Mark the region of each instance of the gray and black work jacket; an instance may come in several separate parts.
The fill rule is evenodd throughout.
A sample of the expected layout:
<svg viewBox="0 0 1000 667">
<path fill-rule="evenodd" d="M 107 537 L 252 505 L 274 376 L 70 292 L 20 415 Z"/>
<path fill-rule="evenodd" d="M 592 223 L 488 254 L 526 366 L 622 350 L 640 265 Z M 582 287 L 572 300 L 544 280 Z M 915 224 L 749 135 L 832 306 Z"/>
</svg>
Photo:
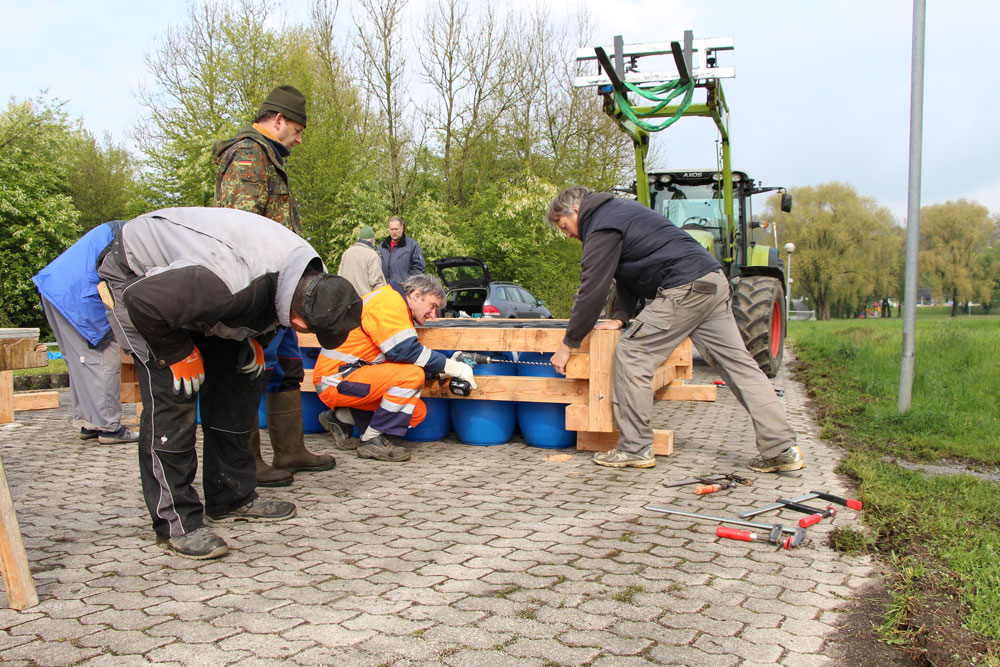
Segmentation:
<svg viewBox="0 0 1000 667">
<path fill-rule="evenodd" d="M 135 328 L 158 365 L 163 366 L 182 360 L 193 351 L 191 331 L 242 341 L 255 336 L 265 345 L 279 326 L 289 326 L 292 295 L 305 269 L 311 264 L 325 271 L 318 253 L 303 239 L 284 226 L 261 216 L 233 208 L 166 208 L 130 220 L 98 261 L 100 277 L 108 283 L 115 298 L 114 316 L 125 320 L 126 330 Z"/>
<path fill-rule="evenodd" d="M 719 262 L 690 235 L 677 227 L 665 217 L 636 201 L 615 198 L 608 193 L 590 193 L 582 199 L 577 216 L 578 235 L 583 245 L 581 283 L 576 295 L 564 342 L 575 349 L 594 326 L 604 305 L 611 278 L 616 280 L 616 300 L 614 317 L 626 321 L 633 315 L 638 298 L 654 299 L 658 289 L 682 286 L 722 267 Z"/>
</svg>

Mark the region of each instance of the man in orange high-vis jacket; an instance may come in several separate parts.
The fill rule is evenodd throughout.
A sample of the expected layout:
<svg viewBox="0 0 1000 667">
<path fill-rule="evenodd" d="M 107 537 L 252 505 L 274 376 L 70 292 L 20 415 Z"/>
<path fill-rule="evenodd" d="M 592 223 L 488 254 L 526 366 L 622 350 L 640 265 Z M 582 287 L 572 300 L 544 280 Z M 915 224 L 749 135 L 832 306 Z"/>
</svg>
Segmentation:
<svg viewBox="0 0 1000 667">
<path fill-rule="evenodd" d="M 425 347 L 419 342 L 414 325 L 422 325 L 443 304 L 445 294 L 436 278 L 423 274 L 407 277 L 402 283 L 391 282 L 365 296 L 362 307 L 361 326 L 351 331 L 343 344 L 333 350 L 323 349 L 315 364 L 314 379 L 318 396 L 331 410 L 321 413 L 319 420 L 340 449 L 352 449 L 350 437 L 355 424 L 361 435 L 357 449 L 358 457 L 394 462 L 409 460 L 410 452 L 393 444 L 385 436 L 403 436 L 410 427 L 419 425 L 426 415 L 426 407 L 419 397 L 426 377 L 440 375 L 463 378 L 476 388 L 471 366 Z"/>
</svg>

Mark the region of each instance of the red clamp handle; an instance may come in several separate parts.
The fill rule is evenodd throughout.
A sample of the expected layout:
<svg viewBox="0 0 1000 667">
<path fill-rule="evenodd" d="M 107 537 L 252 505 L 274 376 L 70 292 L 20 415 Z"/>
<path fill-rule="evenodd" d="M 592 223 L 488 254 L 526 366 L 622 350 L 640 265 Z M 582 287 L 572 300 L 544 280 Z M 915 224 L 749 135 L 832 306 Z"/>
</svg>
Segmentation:
<svg viewBox="0 0 1000 667">
<path fill-rule="evenodd" d="M 737 540 L 750 542 L 756 539 L 756 533 L 736 529 L 724 526 L 718 526 L 716 531 L 717 537 Z"/>
<path fill-rule="evenodd" d="M 695 494 L 699 495 L 710 494 L 723 489 L 724 487 L 720 484 L 711 484 L 709 485 L 700 485 L 694 490 Z"/>
<path fill-rule="evenodd" d="M 799 521 L 799 526 L 802 528 L 806 528 L 815 524 L 822 520 L 823 516 L 820 512 L 815 514 L 811 515 L 804 518 Z"/>
</svg>

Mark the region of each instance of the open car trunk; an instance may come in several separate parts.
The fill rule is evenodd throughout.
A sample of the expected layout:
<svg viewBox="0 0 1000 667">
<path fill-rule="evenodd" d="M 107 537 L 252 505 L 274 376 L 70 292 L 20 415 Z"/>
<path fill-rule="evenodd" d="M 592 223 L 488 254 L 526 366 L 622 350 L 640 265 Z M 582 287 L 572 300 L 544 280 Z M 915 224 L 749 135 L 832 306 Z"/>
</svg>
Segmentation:
<svg viewBox="0 0 1000 667">
<path fill-rule="evenodd" d="M 446 293 L 446 303 L 442 309 L 441 317 L 482 317 L 483 305 L 487 297 L 487 288 L 467 287 L 465 288 L 449 289 Z"/>
<path fill-rule="evenodd" d="M 488 270 L 484 262 L 478 258 L 466 257 L 452 257 L 432 261 L 446 289 L 446 302 L 441 312 L 441 317 L 482 317 L 483 305 L 488 296 L 490 278 Z"/>
</svg>

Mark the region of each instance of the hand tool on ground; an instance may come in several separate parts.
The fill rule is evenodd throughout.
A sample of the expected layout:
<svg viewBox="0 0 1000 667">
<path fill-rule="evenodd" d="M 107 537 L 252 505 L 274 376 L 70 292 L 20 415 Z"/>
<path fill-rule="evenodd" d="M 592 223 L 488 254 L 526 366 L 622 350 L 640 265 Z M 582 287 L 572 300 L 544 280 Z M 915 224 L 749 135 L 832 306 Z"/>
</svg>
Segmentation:
<svg viewBox="0 0 1000 667">
<path fill-rule="evenodd" d="M 805 528 L 817 523 L 824 518 L 836 516 L 836 509 L 829 505 L 826 509 L 811 507 L 789 499 L 779 499 L 777 502 L 784 508 L 810 515 L 799 521 L 799 526 Z"/>
<path fill-rule="evenodd" d="M 788 533 L 792 535 L 779 544 L 782 548 L 789 549 L 799 546 L 805 537 L 806 533 L 805 529 L 801 527 L 787 527 L 780 524 L 764 524 L 737 519 L 708 515 L 677 510 L 655 505 L 646 505 L 644 509 L 652 511 L 720 522 L 738 525 L 765 531 L 774 532 L 779 536 L 783 533 Z M 731 539 L 745 539 L 742 537 L 731 537 L 727 535 L 720 535 L 716 532 L 719 537 L 727 537 Z M 780 542 L 780 538 L 776 538 L 775 544 Z"/>
<path fill-rule="evenodd" d="M 667 488 L 699 483 L 701 485 L 695 488 L 695 494 L 702 495 L 730 488 L 736 484 L 740 484 L 748 486 L 752 485 L 752 480 L 738 475 L 734 473 L 729 474 L 720 474 L 701 476 L 677 482 L 669 483 L 665 485 Z"/>
<path fill-rule="evenodd" d="M 830 502 L 845 506 L 851 509 L 860 511 L 862 508 L 862 502 L 854 499 L 847 499 L 821 491 L 810 491 L 812 492 L 790 499 L 793 502 L 801 502 L 817 498 Z M 779 502 L 773 504 L 743 512 L 738 515 L 745 519 L 759 514 L 779 509 L 785 505 Z"/>
<path fill-rule="evenodd" d="M 716 533 L 717 537 L 745 541 L 766 541 L 772 544 L 782 546 L 783 541 L 791 540 L 794 544 L 784 548 L 791 548 L 799 543 L 793 538 L 783 538 L 782 526 L 778 525 L 773 525 L 767 538 L 759 538 L 756 532 L 741 530 L 724 526 L 717 527 Z M 796 531 L 796 535 L 800 534 L 804 537 L 805 533 L 805 529 L 800 529 L 800 531 Z"/>
</svg>

